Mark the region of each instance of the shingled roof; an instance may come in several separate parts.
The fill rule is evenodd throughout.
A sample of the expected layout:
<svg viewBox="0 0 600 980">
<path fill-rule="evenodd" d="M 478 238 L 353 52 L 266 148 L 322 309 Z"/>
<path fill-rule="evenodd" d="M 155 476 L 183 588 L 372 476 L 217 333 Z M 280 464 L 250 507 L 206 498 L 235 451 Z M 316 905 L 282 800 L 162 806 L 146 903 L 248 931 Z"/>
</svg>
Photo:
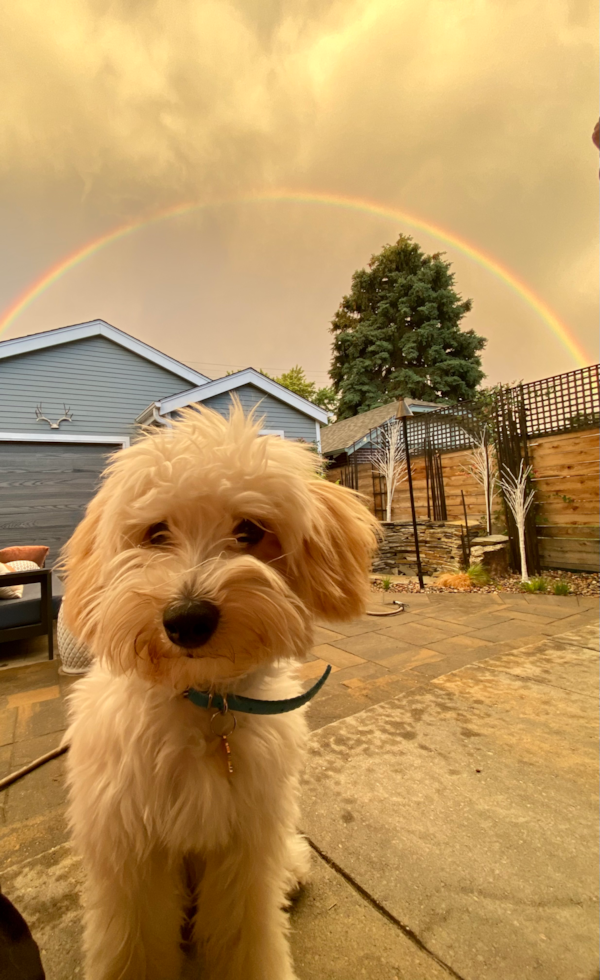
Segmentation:
<svg viewBox="0 0 600 980">
<path fill-rule="evenodd" d="M 323 455 L 331 455 L 344 452 L 357 442 L 368 434 L 370 430 L 382 425 L 386 422 L 395 417 L 398 404 L 397 400 L 387 404 L 330 425 L 321 429 L 321 450 Z M 406 398 L 405 403 L 414 412 L 433 411 L 443 407 L 443 403 L 435 403 Z"/>
</svg>

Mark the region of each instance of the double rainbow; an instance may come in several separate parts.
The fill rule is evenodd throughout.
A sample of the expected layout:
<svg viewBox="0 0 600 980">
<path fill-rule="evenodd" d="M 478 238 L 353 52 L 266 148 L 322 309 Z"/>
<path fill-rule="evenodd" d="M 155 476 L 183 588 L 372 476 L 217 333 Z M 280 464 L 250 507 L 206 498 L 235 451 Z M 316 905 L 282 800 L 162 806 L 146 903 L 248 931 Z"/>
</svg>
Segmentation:
<svg viewBox="0 0 600 980">
<path fill-rule="evenodd" d="M 198 210 L 236 203 L 282 202 L 325 205 L 369 214 L 396 221 L 411 228 L 423 231 L 458 250 L 502 281 L 536 312 L 574 360 L 577 366 L 586 366 L 590 361 L 590 357 L 572 331 L 529 286 L 515 275 L 511 270 L 483 251 L 457 235 L 439 226 L 400 209 L 366 199 L 336 194 L 280 188 L 202 203 L 188 202 L 167 208 L 119 226 L 104 234 L 93 239 L 64 257 L 47 269 L 17 297 L 4 312 L 0 320 L 0 335 L 45 291 L 69 271 L 102 249 L 144 227 Z"/>
</svg>

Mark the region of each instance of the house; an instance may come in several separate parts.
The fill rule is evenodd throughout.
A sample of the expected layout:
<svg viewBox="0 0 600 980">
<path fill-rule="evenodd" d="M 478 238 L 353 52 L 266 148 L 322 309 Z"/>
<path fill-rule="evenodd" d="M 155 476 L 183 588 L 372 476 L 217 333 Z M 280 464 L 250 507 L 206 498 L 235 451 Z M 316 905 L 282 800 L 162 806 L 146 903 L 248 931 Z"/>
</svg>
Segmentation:
<svg viewBox="0 0 600 980">
<path fill-rule="evenodd" d="M 320 426 L 327 423 L 327 413 L 250 368 L 215 381 L 100 319 L 0 342 L 0 548 L 20 544 L 48 544 L 52 563 L 76 526 L 99 483 L 100 476 L 111 454 L 130 444 L 144 423 L 167 424 L 183 406 L 203 403 L 226 415 L 235 393 L 246 410 L 259 404 L 259 414 L 264 416 L 264 430 L 287 438 L 320 444 Z"/>
<path fill-rule="evenodd" d="M 234 395 L 247 413 L 259 405 L 258 416 L 264 416 L 264 427 L 260 432 L 315 444 L 321 451 L 321 425 L 329 420 L 326 412 L 252 368 L 248 368 L 217 380 L 205 382 L 193 388 L 164 398 L 147 406 L 136 420 L 139 424 L 167 424 L 170 419 L 176 418 L 180 409 L 200 403 L 227 416 Z"/>
</svg>

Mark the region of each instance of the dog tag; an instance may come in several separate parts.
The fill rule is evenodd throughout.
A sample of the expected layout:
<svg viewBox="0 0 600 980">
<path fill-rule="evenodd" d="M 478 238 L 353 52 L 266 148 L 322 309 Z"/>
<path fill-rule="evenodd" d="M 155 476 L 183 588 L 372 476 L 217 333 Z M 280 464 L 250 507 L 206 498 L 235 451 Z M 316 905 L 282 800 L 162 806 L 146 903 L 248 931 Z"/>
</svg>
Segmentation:
<svg viewBox="0 0 600 980">
<path fill-rule="evenodd" d="M 237 718 L 227 710 L 215 712 L 211 717 L 210 728 L 214 735 L 220 738 L 224 753 L 227 772 L 228 776 L 232 775 L 234 771 L 231 759 L 231 748 L 227 737 L 232 734 L 237 725 Z"/>
</svg>

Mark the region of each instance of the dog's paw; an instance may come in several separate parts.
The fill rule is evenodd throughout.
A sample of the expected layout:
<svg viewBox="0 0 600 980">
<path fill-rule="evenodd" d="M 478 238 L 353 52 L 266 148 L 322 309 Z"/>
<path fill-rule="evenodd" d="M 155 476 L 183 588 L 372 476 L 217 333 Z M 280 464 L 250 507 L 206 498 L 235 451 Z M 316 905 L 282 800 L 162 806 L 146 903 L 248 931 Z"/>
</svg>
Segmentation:
<svg viewBox="0 0 600 980">
<path fill-rule="evenodd" d="M 281 907 L 283 911 L 289 913 L 296 907 L 302 898 L 306 889 L 306 884 L 302 882 L 296 882 L 287 893 Z"/>
<path fill-rule="evenodd" d="M 306 884 L 310 877 L 311 865 L 311 851 L 310 846 L 306 838 L 300 834 L 296 834 L 290 839 L 289 846 L 289 868 L 290 874 L 295 882 L 300 886 Z"/>
</svg>

